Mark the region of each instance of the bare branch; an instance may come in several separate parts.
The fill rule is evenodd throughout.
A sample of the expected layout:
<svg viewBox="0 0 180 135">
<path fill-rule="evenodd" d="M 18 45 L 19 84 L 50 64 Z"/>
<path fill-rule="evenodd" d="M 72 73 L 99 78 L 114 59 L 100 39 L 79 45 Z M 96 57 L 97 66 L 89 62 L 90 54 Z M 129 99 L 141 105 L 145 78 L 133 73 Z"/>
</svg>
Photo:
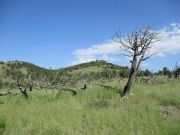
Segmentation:
<svg viewBox="0 0 180 135">
<path fill-rule="evenodd" d="M 155 53 L 151 54 L 151 55 L 146 57 L 141 60 L 144 61 L 148 59 L 154 55 L 158 54 L 159 53 Z"/>
</svg>

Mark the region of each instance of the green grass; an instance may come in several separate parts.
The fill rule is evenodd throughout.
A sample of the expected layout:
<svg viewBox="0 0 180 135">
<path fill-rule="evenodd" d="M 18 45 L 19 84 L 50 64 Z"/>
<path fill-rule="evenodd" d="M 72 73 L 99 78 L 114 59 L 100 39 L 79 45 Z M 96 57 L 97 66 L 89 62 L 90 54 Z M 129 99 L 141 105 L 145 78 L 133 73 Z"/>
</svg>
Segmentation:
<svg viewBox="0 0 180 135">
<path fill-rule="evenodd" d="M 6 124 L 6 122 L 4 116 L 1 116 L 0 114 L 0 134 L 3 134 Z"/>
<path fill-rule="evenodd" d="M 18 91 L 14 91 L 18 95 L 0 97 L 0 134 L 11 135 L 37 135 L 41 134 L 46 135 L 58 134 L 59 135 L 98 135 L 180 135 L 180 129 L 180 84 L 179 80 L 174 82 L 169 82 L 165 84 L 158 84 L 150 86 L 145 84 L 137 85 L 139 84 L 134 84 L 132 91 L 132 95 L 126 100 L 122 100 L 116 92 L 110 89 L 106 89 L 99 86 L 93 86 L 95 85 L 88 86 L 88 90 L 84 92 L 79 92 L 75 97 L 70 94 L 72 93 L 64 92 L 59 96 L 54 95 L 50 90 L 47 94 L 45 91 L 33 91 L 29 93 L 30 98 L 26 100 Z M 107 85 L 117 86 L 118 88 L 122 88 L 124 84 L 119 84 L 115 81 L 104 83 Z M 160 108 L 164 107 L 165 112 L 170 112 L 172 110 L 165 110 L 169 106 L 173 107 L 177 113 L 163 113 Z"/>
<path fill-rule="evenodd" d="M 72 74 L 77 73 L 87 73 L 92 72 L 96 73 L 102 71 L 103 71 L 104 68 L 96 66 L 91 66 L 89 67 L 83 68 L 76 70 L 75 70 L 71 72 Z"/>
</svg>

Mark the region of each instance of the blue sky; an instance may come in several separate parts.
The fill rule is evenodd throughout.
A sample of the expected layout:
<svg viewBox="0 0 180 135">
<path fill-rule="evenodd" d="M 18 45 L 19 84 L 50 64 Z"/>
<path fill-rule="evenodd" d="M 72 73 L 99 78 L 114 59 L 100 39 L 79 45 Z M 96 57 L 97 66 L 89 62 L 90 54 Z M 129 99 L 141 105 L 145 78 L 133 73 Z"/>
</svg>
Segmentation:
<svg viewBox="0 0 180 135">
<path fill-rule="evenodd" d="M 103 45 L 111 46 L 111 41 L 109 40 L 114 33 L 119 30 L 123 33 L 127 33 L 137 27 L 151 26 L 156 30 L 166 34 L 174 33 L 174 36 L 170 39 L 166 38 L 163 44 L 168 44 L 163 47 L 158 49 L 164 50 L 160 55 L 146 61 L 142 66 L 144 68 L 148 68 L 153 71 L 160 69 L 164 66 L 171 68 L 173 68 L 177 60 L 180 64 L 180 44 L 179 40 L 180 34 L 180 0 L 0 0 L 0 60 L 5 61 L 14 60 L 18 60 L 30 62 L 46 68 L 50 67 L 55 68 L 62 67 L 90 60 L 99 59 L 104 59 L 116 64 L 124 65 L 128 65 L 128 59 L 118 56 L 114 56 L 114 54 L 110 52 L 106 53 L 98 53 L 102 51 Z M 97 46 L 101 49 L 93 54 L 90 51 L 97 48 L 92 46 Z M 87 51 L 87 53 L 91 53 L 91 55 L 86 55 L 81 51 Z M 175 43 L 171 44 L 170 41 L 176 41 Z"/>
</svg>

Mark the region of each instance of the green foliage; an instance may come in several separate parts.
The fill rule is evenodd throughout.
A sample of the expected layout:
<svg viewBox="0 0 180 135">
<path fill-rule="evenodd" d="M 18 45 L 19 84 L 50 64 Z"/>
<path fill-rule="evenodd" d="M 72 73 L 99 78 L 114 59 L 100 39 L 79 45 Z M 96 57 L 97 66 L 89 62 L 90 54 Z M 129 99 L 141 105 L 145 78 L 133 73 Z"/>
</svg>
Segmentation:
<svg viewBox="0 0 180 135">
<path fill-rule="evenodd" d="M 153 74 L 147 69 L 145 70 L 143 75 L 145 76 L 149 76 Z"/>
<path fill-rule="evenodd" d="M 3 80 L 0 84 L 2 84 L 1 87 L 7 87 L 12 86 L 14 82 L 15 83 L 17 79 L 22 80 L 26 79 L 27 76 L 31 75 L 32 79 L 35 81 L 51 82 L 55 80 L 56 81 L 60 83 L 67 83 L 71 81 L 75 81 L 76 82 L 84 80 L 93 81 L 103 78 L 106 79 L 121 77 L 128 77 L 129 72 L 129 68 L 127 67 L 123 67 L 112 64 L 105 61 L 94 61 L 73 66 L 56 70 L 41 68 L 33 64 L 25 62 L 15 61 L 9 61 L 11 62 L 0 63 L 0 72 L 2 75 Z"/>
<path fill-rule="evenodd" d="M 42 68 L 30 63 L 17 61 L 4 62 L 0 63 L 0 88 L 12 86 L 15 84 L 17 79 L 20 80 L 25 80 L 27 76 L 31 75 L 31 77 L 34 81 L 45 82 L 49 82 L 56 81 L 62 84 L 62 83 L 65 84 L 71 82 L 75 82 L 88 81 L 86 82 L 96 81 L 100 79 L 106 79 L 123 78 L 127 78 L 129 75 L 130 70 L 127 66 L 123 67 L 124 66 L 119 66 L 109 63 L 108 62 L 99 60 L 101 61 L 94 61 L 80 64 L 69 67 L 56 70 Z M 156 74 L 159 74 L 171 76 L 172 72 L 167 69 L 166 66 L 163 70 Z M 153 74 L 147 69 L 143 71 L 140 71 L 139 76 L 150 76 Z M 173 73 L 177 76 L 179 72 L 178 68 L 175 69 Z"/>
</svg>

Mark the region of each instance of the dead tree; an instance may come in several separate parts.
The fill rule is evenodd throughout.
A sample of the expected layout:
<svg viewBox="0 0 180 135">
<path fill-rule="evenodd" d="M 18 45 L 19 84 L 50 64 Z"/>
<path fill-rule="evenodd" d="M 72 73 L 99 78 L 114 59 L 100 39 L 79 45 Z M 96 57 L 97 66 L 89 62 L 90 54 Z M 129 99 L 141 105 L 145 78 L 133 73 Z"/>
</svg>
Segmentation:
<svg viewBox="0 0 180 135">
<path fill-rule="evenodd" d="M 27 76 L 22 79 L 21 80 L 17 79 L 17 84 L 11 88 L 9 89 L 18 88 L 24 97 L 27 98 L 29 97 L 28 92 L 28 91 L 32 91 L 33 89 L 36 90 L 49 89 L 53 89 L 51 90 L 55 89 L 60 91 L 58 92 L 67 91 L 68 91 L 72 93 L 72 95 L 76 95 L 77 93 L 78 92 L 68 87 L 63 86 L 63 84 L 59 84 L 57 80 L 57 76 L 58 76 L 60 70 L 58 70 L 53 81 L 51 82 L 43 82 L 43 83 L 39 81 L 33 79 L 32 74 L 32 73 L 27 74 Z M 0 96 L 3 96 L 9 94 L 11 93 L 0 93 Z M 86 89 L 86 86 L 85 87 Z"/>
<path fill-rule="evenodd" d="M 180 79 L 180 65 L 179 67 L 177 61 L 173 71 L 173 76 L 174 74 L 175 79 Z"/>
<path fill-rule="evenodd" d="M 28 86 L 24 85 L 19 83 L 19 81 L 17 81 L 17 85 L 20 91 L 26 99 L 27 97 L 28 99 L 28 92 L 27 94 Z M 31 89 L 30 88 L 30 90 L 31 90 Z"/>
<path fill-rule="evenodd" d="M 137 75 L 140 67 L 141 63 L 142 62 L 146 60 L 156 53 L 150 54 L 148 56 L 147 52 L 152 48 L 152 44 L 158 41 L 159 41 L 159 34 L 156 32 L 155 32 L 149 28 L 140 28 L 142 29 L 137 29 L 126 36 L 124 37 L 122 37 L 120 33 L 116 33 L 113 37 L 113 41 L 118 44 L 120 45 L 121 53 L 123 55 L 131 58 L 130 62 L 131 62 L 130 74 L 129 75 L 127 83 L 124 88 L 123 91 L 123 95 L 121 96 L 127 96 L 131 93 L 130 92 L 133 82 Z"/>
<path fill-rule="evenodd" d="M 33 89 L 34 84 L 33 81 L 31 73 L 29 73 L 22 81 L 21 79 L 21 83 L 17 78 L 17 86 L 22 94 L 23 94 L 24 97 L 27 98 L 29 97 L 27 91 L 32 91 Z"/>
<path fill-rule="evenodd" d="M 85 91 L 87 89 L 87 85 L 85 84 L 83 88 L 80 89 L 83 91 Z"/>
</svg>

